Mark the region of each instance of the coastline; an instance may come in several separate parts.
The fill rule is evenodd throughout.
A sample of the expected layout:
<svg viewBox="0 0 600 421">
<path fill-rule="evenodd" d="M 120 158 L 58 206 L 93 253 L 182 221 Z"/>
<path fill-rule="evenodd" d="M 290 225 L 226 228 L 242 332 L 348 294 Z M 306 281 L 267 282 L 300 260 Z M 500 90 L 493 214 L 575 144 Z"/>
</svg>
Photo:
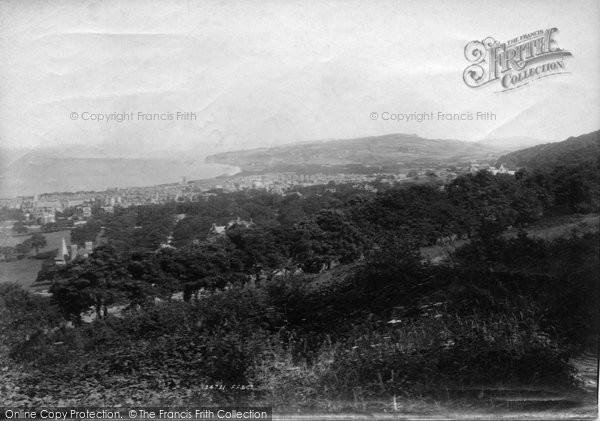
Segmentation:
<svg viewBox="0 0 600 421">
<path fill-rule="evenodd" d="M 87 181 L 80 177 L 67 175 L 62 178 L 50 177 L 46 180 L 36 180 L 35 173 L 32 179 L 3 177 L 2 184 L 2 199 L 13 199 L 19 197 L 48 194 L 74 194 L 80 192 L 90 193 L 101 192 L 114 188 L 123 189 L 140 189 L 179 184 L 183 176 L 191 182 L 207 182 L 221 178 L 235 176 L 243 171 L 240 167 L 227 164 L 203 162 L 199 164 L 182 162 L 175 166 L 173 162 L 169 162 L 169 168 L 166 172 L 164 163 L 155 167 L 145 165 L 141 168 L 126 168 L 125 174 L 121 175 L 117 170 L 105 167 L 100 171 L 87 175 Z"/>
</svg>

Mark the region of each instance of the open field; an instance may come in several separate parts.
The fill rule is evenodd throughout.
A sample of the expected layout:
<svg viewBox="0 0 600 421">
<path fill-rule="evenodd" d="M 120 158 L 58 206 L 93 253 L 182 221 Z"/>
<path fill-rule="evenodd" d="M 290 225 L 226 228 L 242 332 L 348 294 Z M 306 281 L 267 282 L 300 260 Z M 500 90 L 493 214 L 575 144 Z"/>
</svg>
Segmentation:
<svg viewBox="0 0 600 421">
<path fill-rule="evenodd" d="M 32 259 L 23 259 L 10 262 L 0 262 L 0 282 L 16 282 L 25 286 L 32 286 L 42 265 L 42 260 Z M 67 247 L 71 242 L 70 230 L 48 233 L 44 233 L 48 243 L 46 247 L 40 250 L 40 252 L 48 251 L 59 248 L 64 237 Z M 29 235 L 20 235 L 18 236 L 12 236 L 11 240 L 17 244 L 22 242 L 29 238 Z"/>
<path fill-rule="evenodd" d="M 28 232 L 24 234 L 15 234 L 12 230 L 12 226 L 17 221 L 4 221 L 0 223 L 0 246 L 8 246 L 13 247 L 22 242 L 29 237 L 32 233 L 40 232 L 39 227 L 41 226 L 28 226 Z"/>
</svg>

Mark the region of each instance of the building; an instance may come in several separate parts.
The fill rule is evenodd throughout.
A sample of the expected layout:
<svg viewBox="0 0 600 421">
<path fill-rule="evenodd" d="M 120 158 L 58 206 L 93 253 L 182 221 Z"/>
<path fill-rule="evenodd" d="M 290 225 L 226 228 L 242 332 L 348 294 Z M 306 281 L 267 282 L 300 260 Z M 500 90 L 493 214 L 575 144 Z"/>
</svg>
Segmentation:
<svg viewBox="0 0 600 421">
<path fill-rule="evenodd" d="M 37 218 L 38 219 L 40 224 L 45 224 L 54 223 L 56 222 L 56 218 L 55 213 L 44 213 Z"/>
<path fill-rule="evenodd" d="M 220 235 L 224 235 L 226 232 L 226 226 L 218 226 L 214 223 L 213 223 L 209 231 L 208 235 L 211 236 Z"/>
<path fill-rule="evenodd" d="M 86 242 L 84 248 L 80 248 L 77 244 L 72 244 L 67 246 L 63 237 L 61 246 L 59 252 L 54 260 L 56 265 L 64 265 L 68 262 L 75 260 L 78 257 L 87 258 L 93 250 L 93 242 Z"/>
<path fill-rule="evenodd" d="M 253 221 L 252 220 L 248 221 L 242 220 L 239 216 L 234 220 L 229 221 L 226 227 L 227 230 L 233 228 L 237 227 L 250 228 L 254 226 L 255 225 Z"/>
<path fill-rule="evenodd" d="M 70 256 L 66 244 L 64 237 L 63 236 L 61 246 L 58 251 L 58 253 L 54 260 L 55 264 L 58 265 L 65 265 Z"/>
<path fill-rule="evenodd" d="M 506 169 L 502 163 L 499 168 L 490 167 L 488 170 L 489 171 L 494 175 L 501 174 L 515 175 L 515 171 L 509 170 L 507 168 Z"/>
<path fill-rule="evenodd" d="M 70 260 L 74 260 L 76 257 L 78 253 L 78 247 L 76 244 L 72 244 L 69 246 L 70 256 Z"/>
<path fill-rule="evenodd" d="M 225 235 L 228 230 L 232 229 L 237 227 L 250 228 L 255 226 L 255 224 L 252 220 L 248 221 L 243 220 L 239 217 L 235 218 L 237 219 L 231 220 L 224 226 L 219 226 L 213 223 L 209 231 L 208 235 L 209 239 L 221 235 Z"/>
</svg>

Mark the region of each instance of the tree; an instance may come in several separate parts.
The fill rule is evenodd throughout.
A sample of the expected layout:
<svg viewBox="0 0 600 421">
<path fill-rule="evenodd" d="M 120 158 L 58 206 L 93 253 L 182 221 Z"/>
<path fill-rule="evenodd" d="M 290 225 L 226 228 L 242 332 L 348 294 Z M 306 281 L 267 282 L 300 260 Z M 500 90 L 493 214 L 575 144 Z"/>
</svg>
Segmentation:
<svg viewBox="0 0 600 421">
<path fill-rule="evenodd" d="M 173 249 L 160 249 L 156 254 L 138 253 L 133 253 L 131 259 L 128 263 L 127 269 L 132 278 L 122 286 L 127 293 L 130 304 L 142 305 L 154 297 L 169 298 L 171 294 L 178 290 L 181 286 L 174 277 L 164 272 L 161 267 L 161 260 L 167 260 L 171 257 Z"/>
<path fill-rule="evenodd" d="M 414 186 L 396 188 L 377 194 L 375 200 L 362 206 L 359 212 L 354 212 L 353 218 L 356 225 L 364 232 L 368 232 L 376 243 L 382 234 L 392 232 L 399 236 L 417 239 L 424 245 L 433 244 L 440 239 L 465 232 L 461 225 L 463 220 L 461 208 L 451 203 L 445 193 L 430 185 L 418 185 Z"/>
<path fill-rule="evenodd" d="M 17 244 L 14 248 L 15 253 L 17 254 L 17 258 L 21 259 L 22 258 L 30 253 L 31 248 L 31 241 L 32 240 L 28 239 L 23 242 L 24 243 Z"/>
<path fill-rule="evenodd" d="M 213 218 L 203 215 L 192 215 L 186 217 L 178 222 L 173 231 L 173 245 L 176 247 L 182 247 L 190 243 L 194 240 L 205 240 L 213 222 L 215 222 Z"/>
<path fill-rule="evenodd" d="M 36 252 L 36 256 L 38 253 L 40 248 L 42 248 L 46 247 L 47 243 L 46 237 L 43 235 L 39 233 L 35 233 L 31 236 L 30 240 L 30 244 L 32 248 L 35 248 Z"/>
<path fill-rule="evenodd" d="M 278 241 L 272 231 L 267 229 L 262 229 L 246 228 L 241 226 L 237 226 L 227 231 L 227 236 L 232 243 L 236 248 L 235 253 L 241 261 L 246 272 L 250 272 L 257 276 L 262 269 L 277 269 L 284 265 L 286 260 L 285 256 L 286 252 L 286 248 L 282 241 Z"/>
<path fill-rule="evenodd" d="M 94 253 L 88 258 L 84 260 L 76 260 L 56 272 L 51 286 L 49 290 L 53 295 L 53 299 L 59 306 L 67 318 L 72 318 L 76 323 L 80 323 L 82 313 L 94 306 L 99 319 L 107 316 L 107 307 L 125 299 L 128 291 L 132 289 L 130 283 L 132 278 L 126 267 L 126 261 L 118 255 L 115 249 L 107 246 L 102 246 L 95 249 Z"/>
<path fill-rule="evenodd" d="M 243 268 L 242 264 L 226 241 L 212 242 L 198 242 L 175 250 L 169 249 L 162 251 L 159 255 L 161 269 L 166 275 L 174 278 L 182 285 L 184 292 L 184 298 L 187 302 L 202 289 L 214 290 L 224 288 L 230 280 L 239 279 L 235 274 L 240 272 Z"/>
<path fill-rule="evenodd" d="M 13 247 L 7 246 L 4 246 L 0 247 L 0 257 L 1 257 L 6 261 L 11 261 L 15 259 L 15 251 Z"/>
<path fill-rule="evenodd" d="M 417 179 L 419 178 L 419 175 L 417 171 L 415 170 L 410 170 L 407 174 L 407 176 L 408 178 Z"/>
<path fill-rule="evenodd" d="M 48 224 L 43 224 L 41 227 L 41 231 L 44 232 L 52 232 L 60 230 L 59 224 L 55 223 L 46 223 Z"/>
<path fill-rule="evenodd" d="M 20 234 L 26 233 L 28 232 L 28 228 L 25 226 L 23 222 L 19 221 L 15 222 L 12 228 L 12 229 L 15 233 Z"/>
<path fill-rule="evenodd" d="M 489 237 L 501 232 L 507 227 L 514 224 L 519 217 L 519 212 L 512 207 L 510 190 L 515 182 L 513 177 L 494 176 L 489 171 L 480 171 L 475 174 L 468 174 L 457 178 L 446 189 L 450 202 L 463 210 L 464 216 L 461 223 L 470 236 L 477 234 Z"/>
<path fill-rule="evenodd" d="M 93 219 L 88 220 L 86 224 L 82 226 L 77 227 L 71 230 L 71 240 L 72 244 L 77 244 L 83 246 L 86 241 L 90 241 L 95 242 L 97 235 L 101 229 L 101 224 L 97 220 Z"/>
<path fill-rule="evenodd" d="M 316 273 L 324 269 L 328 269 L 333 262 L 349 263 L 358 259 L 363 253 L 367 240 L 358 228 L 351 222 L 349 217 L 340 210 L 322 210 L 313 217 L 300 221 L 293 226 L 291 234 L 287 240 L 290 256 L 301 266 L 304 271 Z"/>
</svg>

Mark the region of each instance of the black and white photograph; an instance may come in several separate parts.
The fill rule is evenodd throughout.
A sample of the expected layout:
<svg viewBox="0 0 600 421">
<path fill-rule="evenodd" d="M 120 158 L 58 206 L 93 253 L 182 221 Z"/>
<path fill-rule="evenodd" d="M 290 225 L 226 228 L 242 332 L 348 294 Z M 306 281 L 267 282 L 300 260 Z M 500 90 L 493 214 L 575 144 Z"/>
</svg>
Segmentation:
<svg viewBox="0 0 600 421">
<path fill-rule="evenodd" d="M 0 421 L 27 420 L 215 421 L 248 420 L 598 420 L 598 363 L 600 304 L 600 1 L 593 0 L 0 0 Z"/>
</svg>

